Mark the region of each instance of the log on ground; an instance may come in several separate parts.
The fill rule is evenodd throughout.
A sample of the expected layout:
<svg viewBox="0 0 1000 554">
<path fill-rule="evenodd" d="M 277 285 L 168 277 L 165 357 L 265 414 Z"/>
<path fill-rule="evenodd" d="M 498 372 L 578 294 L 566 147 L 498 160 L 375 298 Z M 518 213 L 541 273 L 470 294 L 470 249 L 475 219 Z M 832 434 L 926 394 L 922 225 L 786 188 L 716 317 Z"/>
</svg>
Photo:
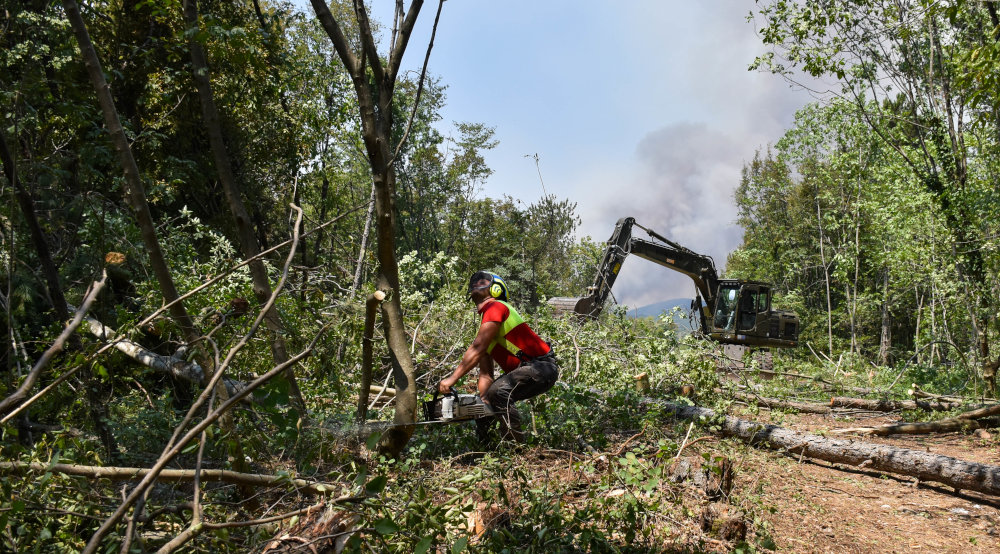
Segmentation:
<svg viewBox="0 0 1000 554">
<path fill-rule="evenodd" d="M 831 408 L 861 409 L 871 411 L 891 412 L 902 410 L 914 410 L 919 409 L 929 411 L 947 411 L 961 407 L 965 404 L 959 402 L 932 400 L 905 400 L 871 399 L 836 397 L 832 397 L 830 403 Z"/>
<path fill-rule="evenodd" d="M 956 432 L 985 428 L 994 428 L 1000 426 L 1000 420 L 995 418 L 973 419 L 950 418 L 931 422 L 905 423 L 892 424 L 874 427 L 861 427 L 835 430 L 830 432 L 835 434 L 855 433 L 880 436 L 886 436 L 896 434 L 907 434 L 911 435 Z"/>
<path fill-rule="evenodd" d="M 723 434 L 736 437 L 754 446 L 758 445 L 785 451 L 795 455 L 879 471 L 914 477 L 921 481 L 941 483 L 958 489 L 973 491 L 1000 497 L 1000 466 L 976 463 L 925 452 L 859 441 L 826 438 L 816 435 L 796 432 L 778 426 L 747 421 L 731 416 L 721 416 L 711 409 L 694 406 L 686 406 L 650 400 L 666 408 L 678 418 L 719 422 Z"/>
</svg>

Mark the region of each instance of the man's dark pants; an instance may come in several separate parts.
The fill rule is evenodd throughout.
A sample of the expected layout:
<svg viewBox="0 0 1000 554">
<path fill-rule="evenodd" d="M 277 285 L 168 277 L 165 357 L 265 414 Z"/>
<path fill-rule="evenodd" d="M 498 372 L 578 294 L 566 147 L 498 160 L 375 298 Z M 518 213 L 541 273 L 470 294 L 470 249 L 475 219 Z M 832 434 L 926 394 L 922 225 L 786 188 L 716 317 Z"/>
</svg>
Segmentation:
<svg viewBox="0 0 1000 554">
<path fill-rule="evenodd" d="M 512 439 L 518 442 L 523 442 L 524 436 L 519 415 L 513 404 L 517 401 L 532 398 L 550 390 L 558 378 L 558 368 L 553 354 L 529 360 L 495 380 L 486 393 L 483 400 L 492 407 L 497 417 L 477 419 L 477 432 L 481 440 L 486 441 L 489 431 L 496 419 L 500 418 L 502 437 Z"/>
</svg>

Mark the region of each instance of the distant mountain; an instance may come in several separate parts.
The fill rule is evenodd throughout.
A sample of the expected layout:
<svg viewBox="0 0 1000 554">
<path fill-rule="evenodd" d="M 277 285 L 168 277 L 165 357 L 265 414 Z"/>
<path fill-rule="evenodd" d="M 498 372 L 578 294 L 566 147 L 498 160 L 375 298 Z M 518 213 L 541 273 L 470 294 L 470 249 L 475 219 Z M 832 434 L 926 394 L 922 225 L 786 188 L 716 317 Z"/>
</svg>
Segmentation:
<svg viewBox="0 0 1000 554">
<path fill-rule="evenodd" d="M 655 318 L 676 308 L 680 308 L 681 312 L 674 316 L 674 321 L 679 330 L 693 329 L 692 324 L 688 318 L 688 314 L 690 310 L 692 299 L 688 298 L 676 298 L 647 305 L 629 310 L 628 314 L 630 317 L 643 318 Z"/>
</svg>

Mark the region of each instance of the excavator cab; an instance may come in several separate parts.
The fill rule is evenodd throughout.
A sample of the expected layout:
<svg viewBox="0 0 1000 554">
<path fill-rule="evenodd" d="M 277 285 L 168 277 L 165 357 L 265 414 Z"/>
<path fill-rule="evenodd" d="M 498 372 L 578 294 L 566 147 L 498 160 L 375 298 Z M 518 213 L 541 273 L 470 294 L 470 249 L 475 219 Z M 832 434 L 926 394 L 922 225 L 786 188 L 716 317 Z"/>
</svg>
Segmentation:
<svg viewBox="0 0 1000 554">
<path fill-rule="evenodd" d="M 712 320 L 713 325 L 709 332 L 711 338 L 724 343 L 763 346 L 794 346 L 797 341 L 797 317 L 791 312 L 771 310 L 771 290 L 769 285 L 760 282 L 722 279 L 719 282 L 718 292 Z"/>
</svg>

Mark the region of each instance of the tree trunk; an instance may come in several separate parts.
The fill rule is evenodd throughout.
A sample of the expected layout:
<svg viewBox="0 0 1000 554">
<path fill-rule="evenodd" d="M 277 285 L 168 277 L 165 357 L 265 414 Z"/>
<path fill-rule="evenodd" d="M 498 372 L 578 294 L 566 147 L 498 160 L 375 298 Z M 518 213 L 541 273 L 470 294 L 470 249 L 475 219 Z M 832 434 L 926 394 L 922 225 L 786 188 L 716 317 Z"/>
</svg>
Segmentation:
<svg viewBox="0 0 1000 554">
<path fill-rule="evenodd" d="M 833 434 L 840 434 L 855 433 L 879 436 L 887 436 L 897 434 L 905 434 L 912 435 L 942 433 L 965 431 L 975 429 L 996 427 L 999 422 L 995 417 L 985 420 L 973 420 L 952 418 L 930 422 L 908 423 L 893 424 L 875 427 L 867 427 L 840 429 L 829 431 Z"/>
<path fill-rule="evenodd" d="M 66 320 L 72 316 L 62 288 L 58 269 L 52 258 L 47 242 L 37 217 L 33 198 L 20 182 L 15 162 L 4 135 L 0 132 L 0 160 L 9 183 L 13 186 L 22 214 L 29 229 L 30 234 L 46 284 L 49 301 L 55 312 L 55 320 Z M 92 421 L 109 458 L 116 459 L 120 454 L 114 435 L 108 423 L 110 416 L 107 405 L 104 399 L 109 392 L 109 387 L 93 374 L 88 365 L 83 374 L 85 394 Z M 83 350 L 78 335 L 73 334 L 67 337 L 71 352 L 78 352 Z M 34 383 L 29 379 L 24 382 L 30 386 L 23 390 L 25 394 Z M 18 400 L 23 400 L 23 395 Z"/>
<path fill-rule="evenodd" d="M 881 308 L 881 328 L 879 352 L 879 363 L 883 366 L 887 366 L 889 362 L 889 355 L 891 343 L 891 320 L 889 308 L 889 272 L 887 267 L 884 272 L 884 280 L 883 300 Z"/>
<path fill-rule="evenodd" d="M 396 217 L 395 198 L 396 178 L 392 163 L 393 97 L 397 73 L 413 27 L 422 5 L 422 0 L 413 0 L 394 36 L 385 67 L 379 57 L 365 6 L 359 2 L 354 3 L 362 55 L 356 55 L 324 0 L 310 0 L 318 18 L 331 40 L 341 60 L 350 73 L 358 99 L 362 126 L 362 137 L 372 171 L 375 200 L 378 271 L 375 285 L 378 290 L 391 291 L 388 301 L 382 303 L 382 323 L 389 351 L 397 393 L 394 426 L 384 436 L 379 448 L 391 454 L 400 452 L 414 432 L 417 408 L 416 385 L 414 365 L 408 346 L 403 322 L 399 291 L 399 272 L 395 252 L 395 237 Z"/>
<path fill-rule="evenodd" d="M 752 445 L 760 445 L 779 450 L 795 455 L 858 467 L 914 477 L 922 481 L 938 482 L 958 489 L 974 491 L 1000 497 L 1000 467 L 991 465 L 969 462 L 946 456 L 936 455 L 930 453 L 858 441 L 829 439 L 815 435 L 795 432 L 778 426 L 746 421 L 730 416 L 723 416 L 709 409 L 700 407 L 654 402 L 670 410 L 674 415 L 686 419 L 719 422 L 722 434 L 739 438 Z"/>
<path fill-rule="evenodd" d="M 890 412 L 906 409 L 910 410 L 919 409 L 930 411 L 948 411 L 962 406 L 963 403 L 919 400 L 915 401 L 893 400 L 874 400 L 855 398 L 833 397 L 830 402 L 831 408 L 863 409 L 871 411 Z"/>
<path fill-rule="evenodd" d="M 61 286 L 58 270 L 51 256 L 48 245 L 38 220 L 34 207 L 34 201 L 29 193 L 22 185 L 19 179 L 13 155 L 9 149 L 4 133 L 0 132 L 0 159 L 3 165 L 3 169 L 8 181 L 14 188 L 19 206 L 28 226 L 30 234 L 46 283 L 50 302 L 57 314 L 57 319 L 62 319 L 69 316 L 69 310 Z"/>
<path fill-rule="evenodd" d="M 754 403 L 761 407 L 772 408 L 789 409 L 804 413 L 825 414 L 830 414 L 832 411 L 831 406 L 818 403 L 811 403 L 791 401 L 780 399 L 761 397 L 749 394 L 735 393 L 734 398 L 741 401 L 749 403 Z"/>
<path fill-rule="evenodd" d="M 824 271 L 824 279 L 826 290 L 827 312 L 828 334 L 828 356 L 833 357 L 832 307 L 832 302 L 830 288 L 830 268 L 826 261 L 824 245 L 824 237 L 822 220 L 820 206 L 819 192 L 817 188 L 816 195 L 816 208 L 818 231 L 819 229 L 821 263 Z"/>
<path fill-rule="evenodd" d="M 104 76 L 100 62 L 75 0 L 63 0 L 63 4 L 79 45 L 89 75 L 95 89 L 108 132 L 124 173 L 126 188 L 126 199 L 134 214 L 156 278 L 165 301 L 171 304 L 169 311 L 176 324 L 180 327 L 186 341 L 193 343 L 201 337 L 181 302 L 176 301 L 179 296 L 158 240 L 154 222 L 150 212 L 140 174 L 125 134 L 122 128 L 109 86 Z"/>
<path fill-rule="evenodd" d="M 249 214 L 244 204 L 240 188 L 236 181 L 224 139 L 222 129 L 211 86 L 206 53 L 193 32 L 189 41 L 192 61 L 193 76 L 200 97 L 203 117 L 215 164 L 229 207 L 234 219 L 241 248 L 245 257 L 251 261 L 249 265 L 255 296 L 260 304 L 266 304 L 272 294 L 272 288 L 263 261 L 257 257 L 260 251 Z M 280 365 L 288 360 L 283 327 L 276 307 L 272 307 L 265 315 L 264 322 L 271 334 L 271 348 L 274 365 Z M 293 371 L 290 367 L 284 375 L 289 385 L 289 396 L 300 417 L 306 417 L 305 403 Z M 184 0 L 184 18 L 189 27 L 199 27 L 197 0 Z"/>
</svg>

